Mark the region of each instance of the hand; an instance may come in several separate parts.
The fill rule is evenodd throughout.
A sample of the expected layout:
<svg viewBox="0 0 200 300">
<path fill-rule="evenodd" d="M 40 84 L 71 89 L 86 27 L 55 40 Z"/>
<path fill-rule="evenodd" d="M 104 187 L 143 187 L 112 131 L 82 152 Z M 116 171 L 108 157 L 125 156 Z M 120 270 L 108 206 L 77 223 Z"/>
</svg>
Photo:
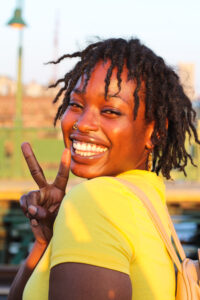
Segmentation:
<svg viewBox="0 0 200 300">
<path fill-rule="evenodd" d="M 33 179 L 38 184 L 39 190 L 29 192 L 28 194 L 23 195 L 20 199 L 20 204 L 22 209 L 25 214 L 30 220 L 32 230 L 37 242 L 38 241 L 41 244 L 48 244 L 52 236 L 53 232 L 53 224 L 59 208 L 61 202 L 65 194 L 65 191 L 68 180 L 70 165 L 70 151 L 67 149 L 65 149 L 62 155 L 58 173 L 53 183 L 51 184 L 47 183 L 44 173 L 37 160 L 29 143 L 23 143 L 21 147 L 22 147 L 22 151 Z"/>
</svg>

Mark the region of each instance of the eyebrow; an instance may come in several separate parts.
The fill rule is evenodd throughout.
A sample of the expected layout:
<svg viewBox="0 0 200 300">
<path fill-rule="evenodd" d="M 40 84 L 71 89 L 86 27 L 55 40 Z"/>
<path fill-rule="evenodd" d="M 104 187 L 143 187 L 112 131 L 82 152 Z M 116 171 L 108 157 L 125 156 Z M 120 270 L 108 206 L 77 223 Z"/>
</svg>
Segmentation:
<svg viewBox="0 0 200 300">
<path fill-rule="evenodd" d="M 118 95 L 116 94 L 108 94 L 107 97 L 109 98 L 113 97 L 111 98 L 119 98 L 124 101 L 125 100 Z"/>
<path fill-rule="evenodd" d="M 121 100 L 126 103 L 128 102 L 124 100 L 126 99 L 124 99 L 116 93 L 114 94 L 108 94 L 107 97 L 110 98 L 117 98 Z"/>
<path fill-rule="evenodd" d="M 116 93 L 114 94 L 108 94 L 107 97 L 110 98 L 117 98 L 121 100 L 126 103 L 126 101 Z M 73 92 L 79 95 L 84 95 L 84 92 L 81 90 L 77 88 L 73 89 Z M 102 94 L 101 92 L 100 96 L 104 97 L 105 95 L 106 94 Z"/>
</svg>

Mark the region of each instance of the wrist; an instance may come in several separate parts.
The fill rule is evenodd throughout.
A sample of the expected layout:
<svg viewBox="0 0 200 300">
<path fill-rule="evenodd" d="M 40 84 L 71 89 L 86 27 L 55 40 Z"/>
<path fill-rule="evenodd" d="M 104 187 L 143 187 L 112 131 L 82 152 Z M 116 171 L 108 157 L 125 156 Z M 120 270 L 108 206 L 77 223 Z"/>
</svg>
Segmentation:
<svg viewBox="0 0 200 300">
<path fill-rule="evenodd" d="M 35 241 L 32 248 L 30 253 L 29 254 L 26 260 L 26 265 L 30 270 L 34 269 L 38 262 L 40 260 L 48 245 L 48 243 L 41 243 L 37 241 Z"/>
<path fill-rule="evenodd" d="M 44 240 L 40 241 L 42 240 L 35 240 L 34 245 L 33 247 L 41 251 L 46 249 L 49 244 L 49 241 Z"/>
</svg>

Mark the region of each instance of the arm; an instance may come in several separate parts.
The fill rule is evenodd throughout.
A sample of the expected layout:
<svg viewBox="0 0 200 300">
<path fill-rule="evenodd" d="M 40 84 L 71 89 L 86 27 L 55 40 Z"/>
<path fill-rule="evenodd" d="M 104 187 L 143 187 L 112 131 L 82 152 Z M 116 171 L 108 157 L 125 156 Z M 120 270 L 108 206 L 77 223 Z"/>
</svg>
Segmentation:
<svg viewBox="0 0 200 300">
<path fill-rule="evenodd" d="M 21 207 L 24 213 L 30 220 L 31 228 L 35 237 L 35 243 L 29 255 L 26 260 L 21 266 L 12 284 L 8 298 L 10 300 L 21 300 L 22 298 L 24 288 L 28 280 L 39 261 L 40 260 L 48 245 L 53 233 L 53 224 L 61 202 L 65 194 L 65 190 L 68 180 L 70 160 L 70 152 L 66 149 L 64 150 L 61 161 L 58 173 L 52 185 L 47 183 L 43 172 L 29 144 L 25 143 L 21 147 L 29 169 L 34 180 L 37 184 L 40 190 L 29 192 L 28 194 L 21 196 L 20 203 Z"/>
<path fill-rule="evenodd" d="M 127 274 L 109 269 L 99 267 L 85 264 L 75 263 L 64 263 L 56 266 L 52 268 L 50 275 L 50 279 L 49 300 L 88 300 L 92 299 L 99 300 L 132 300 L 132 291 L 131 282 L 128 274 Z"/>
<path fill-rule="evenodd" d="M 24 288 L 28 280 L 36 266 L 43 254 L 48 244 L 46 243 L 41 244 L 37 240 L 34 244 L 32 249 L 29 255 L 25 261 L 20 267 L 18 272 L 11 286 L 10 292 L 9 293 L 8 300 L 21 300 L 22 298 Z"/>
</svg>

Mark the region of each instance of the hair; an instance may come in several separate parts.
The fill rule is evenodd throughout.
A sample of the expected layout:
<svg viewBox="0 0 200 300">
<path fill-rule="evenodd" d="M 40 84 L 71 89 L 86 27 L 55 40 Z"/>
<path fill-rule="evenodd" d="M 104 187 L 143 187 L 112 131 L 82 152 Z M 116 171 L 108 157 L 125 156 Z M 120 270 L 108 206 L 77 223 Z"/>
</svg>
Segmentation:
<svg viewBox="0 0 200 300">
<path fill-rule="evenodd" d="M 127 80 L 134 80 L 136 84 L 136 88 L 133 95 L 134 105 L 133 115 L 136 120 L 140 99 L 138 95 L 141 88 L 141 82 L 144 81 L 145 87 L 145 118 L 147 122 L 155 121 L 155 128 L 152 136 L 153 150 L 153 159 L 152 170 L 158 174 L 161 172 L 163 176 L 169 179 L 171 170 L 176 169 L 182 171 L 186 177 L 185 168 L 189 159 L 194 166 L 195 165 L 191 156 L 185 146 L 186 133 L 190 138 L 193 136 L 196 143 L 200 144 L 194 123 L 196 115 L 190 100 L 184 92 L 177 75 L 172 68 L 166 65 L 163 59 L 155 54 L 152 50 L 140 43 L 138 39 L 132 39 L 127 40 L 120 38 L 113 38 L 96 42 L 89 45 L 82 51 L 64 55 L 56 61 L 52 61 L 48 63 L 56 64 L 66 58 L 80 58 L 72 70 L 50 87 L 56 87 L 62 82 L 64 85 L 57 94 L 53 102 L 57 102 L 60 97 L 63 96 L 62 104 L 59 107 L 54 122 L 54 126 L 59 118 L 60 119 L 67 108 L 70 99 L 70 95 L 80 77 L 84 74 L 86 79 L 83 88 L 84 93 L 95 65 L 101 60 L 105 62 L 109 59 L 111 63 L 107 71 L 105 79 L 105 98 L 106 100 L 113 69 L 117 68 L 118 89 L 121 90 L 121 76 L 124 64 L 126 64 L 128 71 L 128 76 Z"/>
</svg>

